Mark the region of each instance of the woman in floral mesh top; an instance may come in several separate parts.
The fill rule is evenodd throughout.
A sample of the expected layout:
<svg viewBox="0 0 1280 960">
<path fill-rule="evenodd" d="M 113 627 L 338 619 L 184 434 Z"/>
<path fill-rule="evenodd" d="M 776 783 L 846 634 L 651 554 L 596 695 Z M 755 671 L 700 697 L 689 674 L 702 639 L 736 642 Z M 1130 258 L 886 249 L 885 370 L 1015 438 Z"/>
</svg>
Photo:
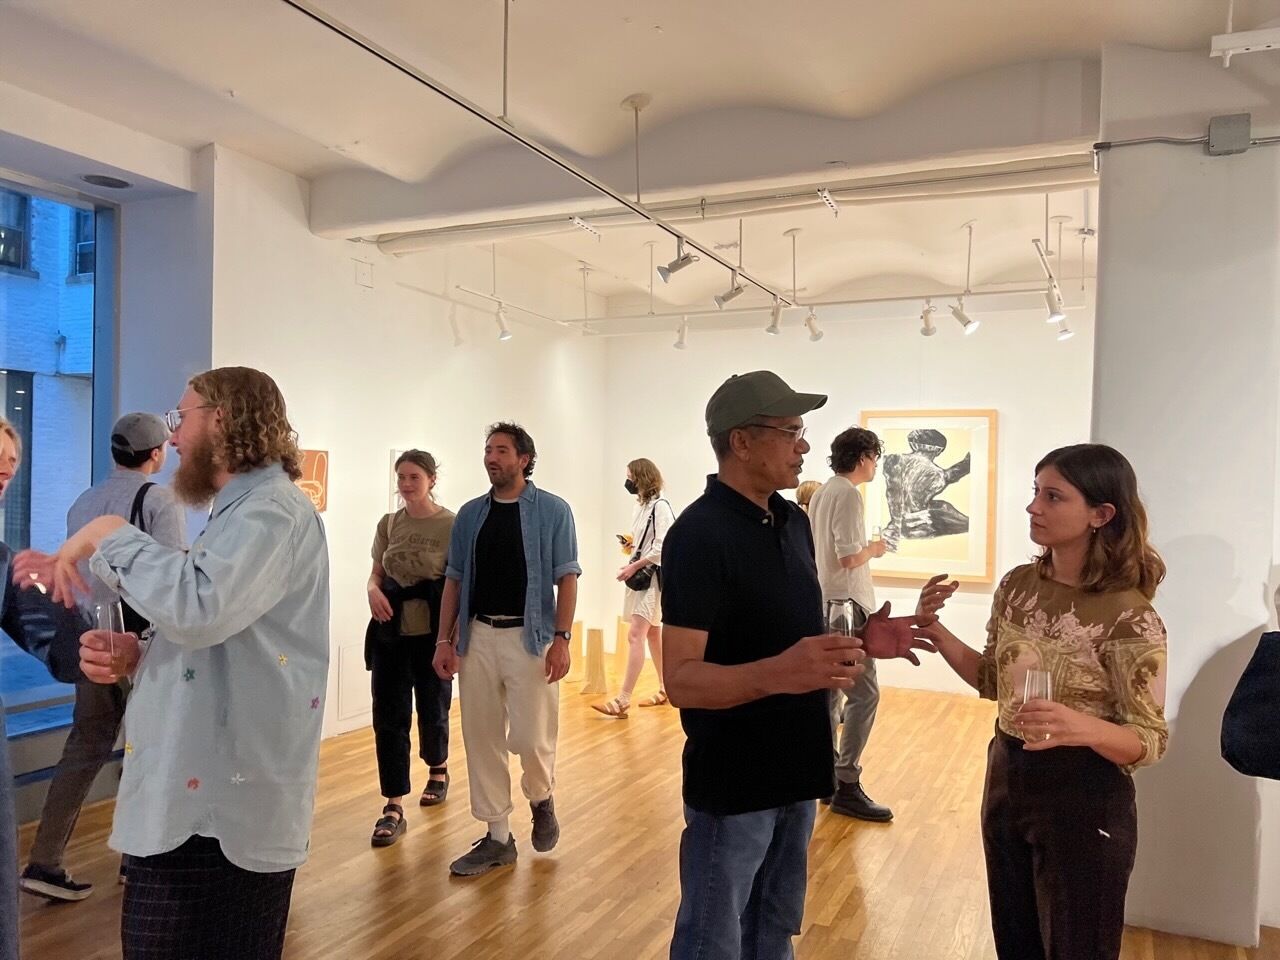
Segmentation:
<svg viewBox="0 0 1280 960">
<path fill-rule="evenodd" d="M 1119 956 L 1127 887 L 1136 848 L 1136 812 L 1131 771 L 1160 759 L 1168 742 L 1164 706 L 1166 651 L 1165 628 L 1150 602 L 1166 568 L 1147 540 L 1147 520 L 1131 465 L 1118 451 L 1100 444 L 1081 444 L 1052 451 L 1037 465 L 1033 499 L 1028 508 L 1031 539 L 1044 549 L 1038 560 L 1008 572 L 995 592 L 986 645 L 980 654 L 939 623 L 927 629 L 941 654 L 961 678 L 1000 706 L 996 734 L 989 747 L 982 824 L 995 945 L 1000 960 L 1114 960 Z M 1046 670 L 1052 675 L 1052 698 L 1022 702 L 1027 670 Z"/>
</svg>

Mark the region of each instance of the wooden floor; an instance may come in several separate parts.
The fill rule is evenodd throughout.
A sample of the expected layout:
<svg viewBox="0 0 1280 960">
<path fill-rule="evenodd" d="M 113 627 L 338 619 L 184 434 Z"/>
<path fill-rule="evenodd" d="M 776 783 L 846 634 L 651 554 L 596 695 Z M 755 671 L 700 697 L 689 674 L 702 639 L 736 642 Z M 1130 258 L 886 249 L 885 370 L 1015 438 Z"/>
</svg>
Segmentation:
<svg viewBox="0 0 1280 960">
<path fill-rule="evenodd" d="M 521 857 L 515 867 L 472 880 L 450 878 L 446 865 L 483 832 L 469 814 L 465 764 L 454 710 L 455 784 L 446 805 L 430 810 L 410 809 L 408 834 L 392 848 L 372 850 L 367 840 L 380 807 L 371 735 L 367 729 L 324 742 L 311 860 L 298 874 L 285 954 L 288 960 L 551 958 L 568 960 L 665 958 L 678 897 L 676 863 L 680 823 L 680 724 L 673 708 L 634 709 L 624 722 L 596 715 L 572 684 L 562 690 L 557 807 L 564 835 L 552 855 L 535 855 L 528 843 L 527 806 L 519 802 L 513 820 Z M 977 822 L 986 746 L 993 718 L 992 706 L 970 698 L 886 688 L 865 764 L 870 793 L 896 811 L 892 825 L 866 824 L 820 811 L 812 845 L 807 910 L 796 954 L 803 960 L 980 960 L 994 958 Z M 112 805 L 107 801 L 85 811 L 68 853 L 72 873 L 98 886 L 87 902 L 54 905 L 23 896 L 23 939 L 25 960 L 102 960 L 119 957 L 120 888 L 113 882 L 118 859 L 104 847 Z M 1280 960 L 1280 930 L 1267 930 L 1262 949 L 1247 950 L 1134 929 L 1126 933 L 1124 960 Z M 21 833 L 24 852 L 33 834 L 30 825 Z"/>
</svg>

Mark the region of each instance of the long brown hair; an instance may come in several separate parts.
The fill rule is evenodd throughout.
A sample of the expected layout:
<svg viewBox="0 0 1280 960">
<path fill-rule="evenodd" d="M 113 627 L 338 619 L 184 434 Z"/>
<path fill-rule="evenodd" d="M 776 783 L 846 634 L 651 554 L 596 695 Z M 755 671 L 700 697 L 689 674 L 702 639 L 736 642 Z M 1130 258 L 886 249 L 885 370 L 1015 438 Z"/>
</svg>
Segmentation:
<svg viewBox="0 0 1280 960">
<path fill-rule="evenodd" d="M 1115 510 L 1115 516 L 1092 535 L 1081 577 L 1081 588 L 1091 592 L 1137 590 L 1150 600 L 1166 573 L 1165 563 L 1148 539 L 1148 517 L 1140 496 L 1135 472 L 1127 459 L 1112 447 L 1101 444 L 1077 444 L 1052 450 L 1036 466 L 1037 475 L 1046 467 L 1053 467 L 1081 493 L 1090 508 L 1110 504 Z M 1045 550 L 1036 560 L 1042 574 L 1049 575 L 1052 565 L 1051 550 Z"/>
<path fill-rule="evenodd" d="M 638 495 L 642 502 L 647 504 L 659 496 L 663 488 L 663 479 L 661 473 L 653 462 L 646 458 L 639 458 L 628 463 L 627 469 L 635 483 Z"/>
<path fill-rule="evenodd" d="M 296 435 L 289 422 L 284 399 L 274 380 L 263 372 L 248 367 L 224 367 L 207 371 L 192 378 L 188 385 L 211 405 L 222 410 L 221 432 L 222 449 L 214 456 L 232 474 L 245 472 L 273 463 L 279 462 L 293 481 L 301 478 L 301 458 Z"/>
</svg>

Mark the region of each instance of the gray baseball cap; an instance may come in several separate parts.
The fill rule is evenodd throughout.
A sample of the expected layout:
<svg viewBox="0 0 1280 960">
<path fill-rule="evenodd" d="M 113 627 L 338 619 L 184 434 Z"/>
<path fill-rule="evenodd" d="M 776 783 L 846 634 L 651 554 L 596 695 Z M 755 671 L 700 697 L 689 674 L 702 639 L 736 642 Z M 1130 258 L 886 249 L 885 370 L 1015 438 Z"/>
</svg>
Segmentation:
<svg viewBox="0 0 1280 960">
<path fill-rule="evenodd" d="M 782 417 L 800 416 L 824 405 L 828 399 L 826 395 L 795 392 L 781 377 L 770 371 L 760 370 L 730 377 L 715 391 L 706 408 L 705 417 L 708 436 L 714 436 L 759 416 Z"/>
<path fill-rule="evenodd" d="M 127 453 L 141 453 L 164 445 L 169 438 L 170 433 L 162 418 L 154 414 L 142 412 L 127 413 L 119 419 L 112 428 L 111 441 L 111 448 Z"/>
</svg>

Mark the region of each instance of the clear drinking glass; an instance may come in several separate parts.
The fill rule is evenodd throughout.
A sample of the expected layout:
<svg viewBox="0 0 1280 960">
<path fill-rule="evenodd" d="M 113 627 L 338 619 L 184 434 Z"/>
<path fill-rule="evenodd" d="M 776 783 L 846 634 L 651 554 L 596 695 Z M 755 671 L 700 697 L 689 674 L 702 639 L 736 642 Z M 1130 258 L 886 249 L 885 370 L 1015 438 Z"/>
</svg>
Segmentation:
<svg viewBox="0 0 1280 960">
<path fill-rule="evenodd" d="M 831 634 L 849 637 L 853 636 L 854 612 L 854 602 L 850 599 L 826 601 L 826 618 L 827 632 Z"/>
<path fill-rule="evenodd" d="M 1028 669 L 1024 677 L 1023 704 L 1035 700 L 1053 701 L 1053 690 L 1052 675 L 1050 671 L 1038 669 Z M 1028 738 L 1047 740 L 1049 736 L 1048 732 L 1041 734 L 1028 734 Z"/>
<path fill-rule="evenodd" d="M 109 637 L 112 674 L 118 679 L 127 675 L 127 665 L 125 653 L 123 611 L 120 601 L 109 602 L 95 605 L 95 616 L 97 629 L 108 633 Z"/>
</svg>

